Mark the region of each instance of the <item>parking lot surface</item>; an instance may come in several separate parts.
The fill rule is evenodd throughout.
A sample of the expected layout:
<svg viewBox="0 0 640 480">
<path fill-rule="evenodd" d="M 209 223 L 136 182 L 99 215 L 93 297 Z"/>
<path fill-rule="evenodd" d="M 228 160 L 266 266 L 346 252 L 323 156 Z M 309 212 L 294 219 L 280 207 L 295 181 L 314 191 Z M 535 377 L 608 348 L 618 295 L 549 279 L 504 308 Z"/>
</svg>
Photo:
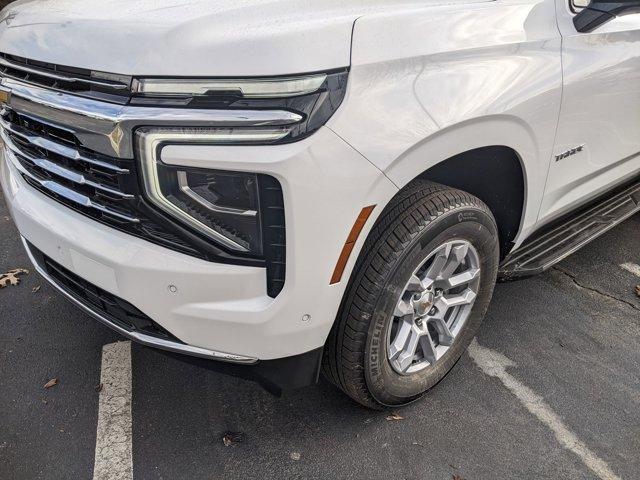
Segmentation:
<svg viewBox="0 0 640 480">
<path fill-rule="evenodd" d="M 128 478 L 117 469 L 131 469 L 135 479 L 474 479 L 640 479 L 640 299 L 634 291 L 640 280 L 633 268 L 640 263 L 640 216 L 636 215 L 541 276 L 498 285 L 491 307 L 471 355 L 465 354 L 448 376 L 423 399 L 396 413 L 365 411 L 326 382 L 276 398 L 254 384 L 191 365 L 138 345 L 117 347 L 130 353 L 131 392 L 122 389 L 124 415 L 110 420 L 108 404 L 121 398 L 104 397 L 111 386 L 102 347 L 123 340 L 66 301 L 32 271 L 18 285 L 0 289 L 0 479 L 81 479 L 98 478 Z M 0 193 L 0 273 L 13 268 L 31 268 Z M 45 390 L 44 384 L 55 377 L 58 384 Z M 507 364 L 491 364 L 496 358 Z M 116 374 L 116 382 L 127 376 Z"/>
</svg>

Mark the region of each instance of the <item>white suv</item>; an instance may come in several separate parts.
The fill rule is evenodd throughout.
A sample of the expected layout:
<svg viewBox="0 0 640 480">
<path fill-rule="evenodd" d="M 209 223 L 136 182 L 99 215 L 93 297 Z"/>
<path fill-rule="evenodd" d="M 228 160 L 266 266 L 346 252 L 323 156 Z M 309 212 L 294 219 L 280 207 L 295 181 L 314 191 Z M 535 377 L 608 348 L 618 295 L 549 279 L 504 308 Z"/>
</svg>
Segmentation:
<svg viewBox="0 0 640 480">
<path fill-rule="evenodd" d="M 497 277 L 514 278 L 542 271 L 640 209 L 640 1 L 500 0 L 345 1 L 335 0 L 220 1 L 34 0 L 10 4 L 0 17 L 1 182 L 11 213 L 37 270 L 75 303 L 104 323 L 140 343 L 230 366 L 234 373 L 251 377 L 274 391 L 313 383 L 321 372 L 355 400 L 369 407 L 396 406 L 416 399 L 445 376 L 473 339 L 485 314 Z"/>
</svg>

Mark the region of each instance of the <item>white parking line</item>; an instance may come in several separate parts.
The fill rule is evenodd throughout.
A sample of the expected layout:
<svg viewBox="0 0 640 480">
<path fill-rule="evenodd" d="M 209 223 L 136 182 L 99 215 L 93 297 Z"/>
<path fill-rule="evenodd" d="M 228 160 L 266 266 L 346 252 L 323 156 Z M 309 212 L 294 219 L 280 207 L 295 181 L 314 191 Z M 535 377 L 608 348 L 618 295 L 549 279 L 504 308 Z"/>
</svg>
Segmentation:
<svg viewBox="0 0 640 480">
<path fill-rule="evenodd" d="M 131 410 L 132 388 L 131 359 L 131 342 L 125 341 L 104 345 L 102 352 L 101 381 L 102 387 L 100 391 L 93 480 L 132 480 L 133 476 L 132 449 L 132 417 Z"/>
<path fill-rule="evenodd" d="M 474 361 L 487 375 L 498 378 L 512 394 L 513 393 L 524 406 L 554 433 L 557 440 L 563 447 L 577 455 L 587 467 L 603 480 L 621 480 L 610 467 L 593 452 L 571 432 L 561 419 L 550 407 L 541 396 L 506 372 L 506 368 L 517 366 L 510 359 L 498 352 L 481 346 L 474 340 L 469 348 L 469 354 Z"/>
<path fill-rule="evenodd" d="M 639 265 L 632 263 L 624 263 L 620 265 L 620 267 L 637 276 L 640 277 L 640 265 Z"/>
</svg>

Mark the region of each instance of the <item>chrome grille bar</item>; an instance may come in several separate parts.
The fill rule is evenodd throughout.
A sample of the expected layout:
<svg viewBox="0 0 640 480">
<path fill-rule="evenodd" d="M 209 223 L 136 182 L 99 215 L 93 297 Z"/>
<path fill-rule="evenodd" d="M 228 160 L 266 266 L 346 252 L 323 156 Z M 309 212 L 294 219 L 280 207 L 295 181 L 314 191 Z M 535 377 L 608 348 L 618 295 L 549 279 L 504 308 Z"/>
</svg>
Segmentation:
<svg viewBox="0 0 640 480">
<path fill-rule="evenodd" d="M 286 110 L 230 110 L 145 107 L 126 105 L 118 105 L 67 94 L 13 80 L 8 78 L 2 78 L 0 91 L 10 92 L 10 97 L 7 103 L 11 109 L 25 115 L 48 119 L 51 123 L 73 129 L 75 136 L 83 147 L 107 156 L 130 159 L 134 157 L 133 130 L 140 126 L 155 126 L 224 127 L 270 127 L 289 126 L 303 121 L 303 115 Z"/>
<path fill-rule="evenodd" d="M 0 66 L 7 68 L 9 68 L 23 72 L 48 78 L 59 81 L 71 83 L 79 83 L 119 90 L 129 90 L 130 86 L 124 83 L 114 82 L 103 80 L 90 79 L 77 77 L 70 75 L 63 75 L 58 73 L 54 73 L 46 70 L 31 67 L 18 63 L 12 62 L 4 58 L 0 58 Z M 12 76 L 8 73 L 4 72 L 3 75 Z M 13 78 L 19 79 L 17 76 Z"/>
<path fill-rule="evenodd" d="M 51 180 L 44 180 L 39 178 L 27 170 L 20 162 L 12 150 L 5 147 L 5 153 L 11 164 L 15 168 L 23 175 L 39 185 L 43 188 L 81 206 L 94 209 L 123 220 L 139 223 L 139 219 L 121 213 L 108 208 L 90 199 L 90 198 Z"/>
<path fill-rule="evenodd" d="M 2 113 L 0 113 L 0 125 L 4 130 L 25 140 L 34 146 L 39 147 L 72 160 L 82 161 L 117 173 L 128 174 L 129 170 L 117 166 L 110 163 L 105 162 L 83 155 L 77 150 L 71 147 L 57 143 L 44 137 L 40 137 L 27 133 L 12 125 L 1 117 Z"/>
<path fill-rule="evenodd" d="M 94 188 L 98 190 L 118 196 L 122 198 L 134 198 L 134 196 L 105 186 L 90 180 L 83 175 L 63 167 L 46 159 L 34 157 L 20 150 L 18 146 L 11 139 L 4 130 L 0 130 L 0 135 L 7 148 L 15 155 L 26 159 L 38 167 L 50 173 L 61 177 L 80 185 L 86 185 Z"/>
</svg>

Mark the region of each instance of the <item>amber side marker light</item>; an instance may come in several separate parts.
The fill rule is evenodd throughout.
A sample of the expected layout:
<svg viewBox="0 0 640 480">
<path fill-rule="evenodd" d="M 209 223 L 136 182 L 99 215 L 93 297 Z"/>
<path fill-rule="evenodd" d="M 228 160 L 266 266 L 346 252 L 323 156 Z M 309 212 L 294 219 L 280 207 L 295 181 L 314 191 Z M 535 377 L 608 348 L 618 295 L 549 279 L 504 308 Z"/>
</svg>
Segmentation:
<svg viewBox="0 0 640 480">
<path fill-rule="evenodd" d="M 342 249 L 329 284 L 332 285 L 340 282 L 346 265 L 355 244 L 363 228 L 374 209 L 376 205 L 372 205 L 363 208 L 357 218 Z"/>
</svg>

